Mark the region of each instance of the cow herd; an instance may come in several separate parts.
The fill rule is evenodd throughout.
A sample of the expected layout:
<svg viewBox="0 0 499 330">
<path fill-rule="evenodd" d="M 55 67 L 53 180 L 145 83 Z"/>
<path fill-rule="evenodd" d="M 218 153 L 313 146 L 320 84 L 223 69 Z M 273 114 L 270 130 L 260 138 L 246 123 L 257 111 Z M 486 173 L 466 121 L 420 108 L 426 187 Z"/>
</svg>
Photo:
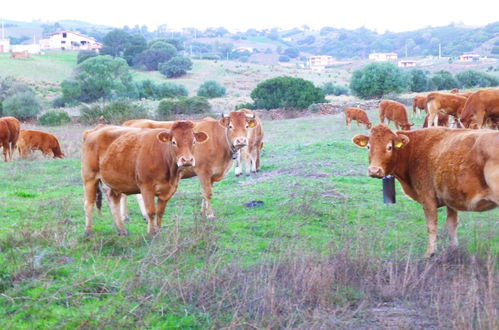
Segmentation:
<svg viewBox="0 0 499 330">
<path fill-rule="evenodd" d="M 370 130 L 370 135 L 356 135 L 352 140 L 357 146 L 368 149 L 369 162 L 368 175 L 378 179 L 392 174 L 396 177 L 407 195 L 422 205 L 426 217 L 429 236 L 427 256 L 434 255 L 436 248 L 437 208 L 447 206 L 446 222 L 452 245 L 457 246 L 458 211 L 485 211 L 499 206 L 499 132 L 485 128 L 494 128 L 499 115 L 499 90 L 483 90 L 473 93 L 432 93 L 414 98 L 413 109 L 415 116 L 418 109 L 427 112 L 425 129 L 411 130 L 414 124 L 409 122 L 406 108 L 403 104 L 386 99 L 379 103 L 380 124 L 373 127 L 365 111 L 359 108 L 344 108 L 347 128 L 353 119 Z M 252 110 L 243 109 L 222 115 L 220 119 L 208 117 L 201 120 L 185 121 L 155 121 L 146 119 L 130 120 L 120 126 L 100 125 L 83 133 L 82 157 L 82 175 L 84 190 L 84 209 L 87 235 L 92 233 L 92 215 L 95 205 L 100 213 L 102 197 L 106 196 L 119 234 L 126 235 L 125 223 L 128 219 L 127 196 L 135 193 L 142 213 L 148 224 L 148 233 L 152 235 L 160 230 L 166 205 L 177 189 L 180 180 L 197 176 L 200 180 L 203 198 L 200 212 L 208 219 L 216 217 L 211 204 L 213 184 L 222 180 L 234 163 L 236 177 L 241 175 L 245 166 L 247 175 L 260 170 L 260 157 L 264 136 L 262 122 Z M 0 118 L 0 135 L 5 161 L 12 160 L 12 152 L 17 147 L 22 158 L 35 149 L 54 157 L 64 157 L 56 137 L 48 133 L 32 130 L 20 130 L 20 123 L 13 117 Z M 392 131 L 384 121 L 393 121 L 398 131 Z M 452 116 L 455 128 L 437 126 L 448 126 Z"/>
<path fill-rule="evenodd" d="M 437 209 L 443 206 L 447 208 L 446 223 L 452 246 L 457 246 L 458 211 L 486 211 L 499 206 L 499 131 L 479 128 L 496 128 L 495 122 L 499 117 L 499 89 L 477 91 L 473 93 L 430 93 L 425 97 L 417 96 L 414 100 L 413 108 L 415 115 L 418 108 L 428 112 L 426 120 L 429 129 L 410 130 L 405 107 L 400 103 L 392 101 L 383 101 L 379 104 L 380 124 L 372 128 L 369 136 L 360 134 L 353 137 L 353 142 L 360 147 L 368 149 L 369 166 L 368 172 L 371 177 L 378 178 L 393 175 L 400 183 L 405 194 L 422 205 L 426 217 L 429 239 L 426 255 L 431 257 L 436 251 L 437 219 Z M 384 122 L 385 118 L 392 120 L 403 131 L 392 131 Z M 442 123 L 447 125 L 449 116 L 454 117 L 454 125 L 460 128 L 438 127 Z M 350 112 L 347 108 L 344 113 L 348 116 Z M 360 122 L 365 123 L 367 115 Z M 387 111 L 387 103 L 392 109 Z"/>
</svg>

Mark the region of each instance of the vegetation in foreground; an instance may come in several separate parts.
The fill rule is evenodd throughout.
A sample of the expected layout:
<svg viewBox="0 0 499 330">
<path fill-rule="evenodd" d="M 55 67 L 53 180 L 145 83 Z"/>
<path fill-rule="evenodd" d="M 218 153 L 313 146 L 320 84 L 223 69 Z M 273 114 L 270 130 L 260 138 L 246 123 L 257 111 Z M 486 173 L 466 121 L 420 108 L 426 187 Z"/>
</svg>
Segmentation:
<svg viewBox="0 0 499 330">
<path fill-rule="evenodd" d="M 429 261 L 422 259 L 427 239 L 424 215 L 420 206 L 397 191 L 397 205 L 382 205 L 381 181 L 366 177 L 367 157 L 365 151 L 352 145 L 351 138 L 364 129 L 346 130 L 343 115 L 265 122 L 266 137 L 262 172 L 253 177 L 238 179 L 231 173 L 214 188 L 214 208 L 218 216 L 216 221 L 207 221 L 199 215 L 201 199 L 199 183 L 196 179 L 183 180 L 167 209 L 162 232 L 152 239 L 146 235 L 146 227 L 134 202 L 130 199 L 131 219 L 127 226 L 131 234 L 127 237 L 118 237 L 106 205 L 102 216 L 95 218 L 95 236 L 84 237 L 83 198 L 79 156 L 83 126 L 49 128 L 60 138 L 67 159 L 50 161 L 34 155 L 33 160 L 0 164 L 0 178 L 3 186 L 0 196 L 0 327 L 5 328 L 75 328 L 155 327 L 210 328 L 230 327 L 371 328 L 471 328 L 492 329 L 498 326 L 497 258 L 499 251 L 497 221 L 498 210 L 484 213 L 463 213 L 458 230 L 461 246 L 457 251 L 448 251 L 443 209 L 440 215 L 439 250 L 437 257 Z M 263 200 L 263 207 L 249 208 L 245 204 L 255 200 Z M 375 112 L 370 111 L 371 120 L 377 123 Z"/>
</svg>

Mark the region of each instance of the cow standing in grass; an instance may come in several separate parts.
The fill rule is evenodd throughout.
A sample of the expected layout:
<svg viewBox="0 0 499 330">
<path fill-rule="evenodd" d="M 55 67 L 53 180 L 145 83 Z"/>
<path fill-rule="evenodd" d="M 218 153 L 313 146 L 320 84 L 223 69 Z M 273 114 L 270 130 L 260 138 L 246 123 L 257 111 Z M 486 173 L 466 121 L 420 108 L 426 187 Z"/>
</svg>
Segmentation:
<svg viewBox="0 0 499 330">
<path fill-rule="evenodd" d="M 13 153 L 15 149 L 16 144 L 19 137 L 20 129 L 20 122 L 16 118 L 12 117 L 2 117 L 0 120 L 0 143 L 3 148 L 4 160 L 5 162 L 12 161 L 13 157 Z"/>
<path fill-rule="evenodd" d="M 408 117 L 406 108 L 403 104 L 395 101 L 389 100 L 384 100 L 379 103 L 379 111 L 380 123 L 384 123 L 386 118 L 387 122 L 393 121 L 397 129 L 410 130 L 414 124 L 408 122 Z"/>
<path fill-rule="evenodd" d="M 57 138 L 53 135 L 49 133 L 41 131 L 35 130 L 21 130 L 17 144 L 18 151 L 21 158 L 25 158 L 31 151 L 36 150 L 40 150 L 44 156 L 53 156 L 53 158 L 64 158 L 64 154 L 61 150 L 59 142 Z"/>
<path fill-rule="evenodd" d="M 426 256 L 430 257 L 435 253 L 436 247 L 438 207 L 447 206 L 447 226 L 452 246 L 458 246 L 457 230 L 458 222 L 458 211 L 486 211 L 497 207 L 499 203 L 499 138 L 499 132 L 489 131 L 476 131 L 461 129 L 437 128 L 424 129 L 407 132 L 393 132 L 385 125 L 378 125 L 371 130 L 370 136 L 356 135 L 352 140 L 357 146 L 369 148 L 369 165 L 368 172 L 371 177 L 380 178 L 391 174 L 397 178 L 406 194 L 422 205 L 426 217 L 429 239 Z"/>
<path fill-rule="evenodd" d="M 371 129 L 372 125 L 368 117 L 366 112 L 362 109 L 353 107 L 348 107 L 344 109 L 346 124 L 347 128 L 351 129 L 350 128 L 351 121 L 354 120 L 358 123 L 356 124 L 361 124 L 365 125 L 367 129 Z"/>
<path fill-rule="evenodd" d="M 111 211 L 120 234 L 127 235 L 120 210 L 120 203 L 122 195 L 139 194 L 143 196 L 148 224 L 148 234 L 154 234 L 160 228 L 164 211 L 168 201 L 176 191 L 183 172 L 195 166 L 196 162 L 192 149 L 195 143 L 203 143 L 209 138 L 205 132 L 193 132 L 194 123 L 187 121 L 174 122 L 170 130 L 158 129 L 142 129 L 113 126 L 105 126 L 85 132 L 82 155 L 82 175 L 85 192 L 86 233 L 92 233 L 91 219 L 93 207 L 96 201 L 100 182 L 104 183 L 110 190 L 108 194 Z"/>
<path fill-rule="evenodd" d="M 485 90 L 477 91 L 467 99 L 461 114 L 461 121 L 465 127 L 474 129 L 481 128 L 486 125 L 491 126 L 495 128 L 497 120 L 499 117 L 499 89 L 491 89 Z"/>
<path fill-rule="evenodd" d="M 437 113 L 444 112 L 454 117 L 456 121 L 459 121 L 460 116 L 466 102 L 467 98 L 456 94 L 442 93 L 434 92 L 427 95 L 427 107 L 429 116 L 428 121 L 429 127 L 438 126 L 438 122 Z M 463 126 L 460 123 L 459 126 Z"/>
<path fill-rule="evenodd" d="M 237 177 L 243 173 L 243 164 L 246 169 L 246 175 L 250 176 L 250 172 L 255 173 L 260 170 L 261 152 L 263 148 L 263 141 L 264 135 L 262 122 L 252 110 L 246 109 L 242 109 L 237 112 L 241 112 L 250 117 L 254 118 L 255 120 L 248 124 L 248 128 L 249 132 L 248 137 L 248 145 L 240 149 L 240 150 L 235 161 L 235 173 Z"/>
</svg>

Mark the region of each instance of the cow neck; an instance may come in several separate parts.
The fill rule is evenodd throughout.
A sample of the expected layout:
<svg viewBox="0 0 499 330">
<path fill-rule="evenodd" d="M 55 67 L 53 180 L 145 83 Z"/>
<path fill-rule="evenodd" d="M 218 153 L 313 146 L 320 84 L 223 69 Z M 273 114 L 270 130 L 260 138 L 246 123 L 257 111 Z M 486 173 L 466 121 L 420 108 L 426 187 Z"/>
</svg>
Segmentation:
<svg viewBox="0 0 499 330">
<path fill-rule="evenodd" d="M 411 182 L 409 173 L 410 175 L 411 154 L 412 146 L 411 142 L 415 142 L 414 134 L 407 134 L 407 131 L 403 131 L 402 135 L 403 134 L 407 135 L 411 141 L 408 145 L 403 148 L 398 150 L 396 156 L 397 158 L 395 162 L 396 165 L 392 171 L 392 173 L 398 180 L 410 185 Z"/>
<path fill-rule="evenodd" d="M 177 164 L 175 155 L 173 151 L 173 147 L 170 145 L 166 145 L 164 151 L 163 156 L 164 160 L 165 172 L 165 177 L 167 180 L 171 180 L 175 178 L 175 177 L 179 177 L 179 168 Z"/>
<path fill-rule="evenodd" d="M 226 129 L 225 127 L 225 138 L 227 145 L 228 145 L 231 156 L 231 157 L 234 161 L 237 157 L 238 150 L 235 148 L 234 147 L 230 141 L 228 134 L 229 130 L 228 126 Z"/>
</svg>

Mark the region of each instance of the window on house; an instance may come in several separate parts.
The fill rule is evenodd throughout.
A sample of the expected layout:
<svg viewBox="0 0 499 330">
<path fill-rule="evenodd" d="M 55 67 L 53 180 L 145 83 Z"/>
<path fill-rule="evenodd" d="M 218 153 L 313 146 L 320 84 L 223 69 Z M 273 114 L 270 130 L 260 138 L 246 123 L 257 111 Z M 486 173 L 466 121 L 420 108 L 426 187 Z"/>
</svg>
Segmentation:
<svg viewBox="0 0 499 330">
<path fill-rule="evenodd" d="M 83 45 L 84 45 L 88 42 L 83 40 L 80 42 L 82 46 Z"/>
<path fill-rule="evenodd" d="M 67 42 L 65 41 L 61 41 L 61 44 L 65 44 Z"/>
<path fill-rule="evenodd" d="M 63 34 L 63 38 L 66 38 L 67 37 L 67 33 L 64 32 Z"/>
</svg>

